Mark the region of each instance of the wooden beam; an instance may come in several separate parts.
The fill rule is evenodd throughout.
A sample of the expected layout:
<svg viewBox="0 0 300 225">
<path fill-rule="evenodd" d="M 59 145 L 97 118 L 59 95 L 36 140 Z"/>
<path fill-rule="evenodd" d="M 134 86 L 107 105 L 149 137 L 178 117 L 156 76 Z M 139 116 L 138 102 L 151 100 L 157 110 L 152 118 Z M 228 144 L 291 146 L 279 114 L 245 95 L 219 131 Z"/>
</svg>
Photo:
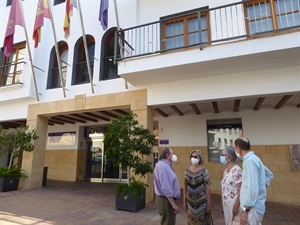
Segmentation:
<svg viewBox="0 0 300 225">
<path fill-rule="evenodd" d="M 113 118 L 117 118 L 118 116 L 112 113 L 105 111 L 98 111 L 101 113 L 105 115 Z"/>
<path fill-rule="evenodd" d="M 92 117 L 106 121 L 110 121 L 111 120 L 107 118 L 99 115 L 97 115 L 93 113 L 89 112 L 85 112 L 84 114 L 85 114 Z"/>
<path fill-rule="evenodd" d="M 275 109 L 279 109 L 294 95 L 285 95 L 278 103 L 274 108 Z"/>
<path fill-rule="evenodd" d="M 167 114 L 160 109 L 159 108 L 155 108 L 157 109 L 153 109 L 162 116 L 164 117 L 168 117 L 168 114 Z"/>
<path fill-rule="evenodd" d="M 181 110 L 174 105 L 170 105 L 170 108 L 174 110 L 178 115 L 183 116 L 184 115 Z"/>
<path fill-rule="evenodd" d="M 258 98 L 258 99 L 253 109 L 256 111 L 259 110 L 261 106 L 265 99 L 265 97 L 262 97 Z"/>
<path fill-rule="evenodd" d="M 65 123 L 60 121 L 50 118 L 52 119 L 47 120 L 51 123 L 63 125 Z"/>
<path fill-rule="evenodd" d="M 120 113 L 119 114 L 125 115 L 129 114 L 127 112 L 121 109 L 114 109 L 113 111 Z"/>
<path fill-rule="evenodd" d="M 212 103 L 214 110 L 215 113 L 219 113 L 219 110 L 218 105 L 216 101 L 213 101 Z"/>
<path fill-rule="evenodd" d="M 57 117 L 65 118 L 65 119 L 74 121 L 82 123 L 86 123 L 86 121 L 71 117 L 69 116 L 61 115 Z"/>
<path fill-rule="evenodd" d="M 75 122 L 73 121 L 62 118 L 57 117 L 53 116 L 55 117 L 51 117 L 50 120 L 54 121 L 52 120 L 59 121 L 65 123 L 75 124 Z"/>
<path fill-rule="evenodd" d="M 239 110 L 240 105 L 241 101 L 241 99 L 236 99 L 234 103 L 234 108 L 233 112 L 238 112 Z"/>
<path fill-rule="evenodd" d="M 87 117 L 81 114 L 79 114 L 73 113 L 75 114 L 71 114 L 71 116 L 74 116 L 79 118 L 82 119 L 89 121 L 95 122 L 99 121 L 96 119 L 92 119 L 94 118 Z"/>
<path fill-rule="evenodd" d="M 190 104 L 190 105 L 194 111 L 197 115 L 201 114 L 201 113 L 198 107 L 195 103 L 194 103 Z"/>
</svg>

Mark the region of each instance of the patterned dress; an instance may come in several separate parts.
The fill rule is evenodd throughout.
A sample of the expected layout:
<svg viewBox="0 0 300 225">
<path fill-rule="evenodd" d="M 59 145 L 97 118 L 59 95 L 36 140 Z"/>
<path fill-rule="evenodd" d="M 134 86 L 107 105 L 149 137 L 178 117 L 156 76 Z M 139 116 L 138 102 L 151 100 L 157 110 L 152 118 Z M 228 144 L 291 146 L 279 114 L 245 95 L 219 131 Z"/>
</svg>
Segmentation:
<svg viewBox="0 0 300 225">
<path fill-rule="evenodd" d="M 211 225 L 211 215 L 206 213 L 207 201 L 206 197 L 205 185 L 210 184 L 210 180 L 207 169 L 201 167 L 197 170 L 193 170 L 189 166 L 184 173 L 184 181 L 186 185 L 187 189 L 187 197 L 186 195 L 188 210 L 188 220 L 187 225 Z"/>
</svg>

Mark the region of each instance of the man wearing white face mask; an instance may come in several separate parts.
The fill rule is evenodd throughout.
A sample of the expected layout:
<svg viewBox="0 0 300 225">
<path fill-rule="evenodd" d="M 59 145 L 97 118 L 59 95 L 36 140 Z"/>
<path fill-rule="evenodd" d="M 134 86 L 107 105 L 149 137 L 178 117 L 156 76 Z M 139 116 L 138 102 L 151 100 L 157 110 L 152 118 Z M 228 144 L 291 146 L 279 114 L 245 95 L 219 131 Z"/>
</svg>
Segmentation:
<svg viewBox="0 0 300 225">
<path fill-rule="evenodd" d="M 240 194 L 240 206 L 242 210 L 240 217 L 240 225 L 257 225 L 261 224 L 265 212 L 266 190 L 270 183 L 273 177 L 273 173 L 263 164 L 259 157 L 256 156 L 253 151 L 249 150 L 251 149 L 250 142 L 246 137 L 241 137 L 235 140 L 235 152 L 238 157 L 242 157 L 243 161 L 243 165 L 242 182 Z"/>
<path fill-rule="evenodd" d="M 158 211 L 161 216 L 161 225 L 175 225 L 176 221 L 176 214 L 180 212 L 180 208 L 177 206 L 176 201 L 180 196 L 180 186 L 179 181 L 172 167 L 172 162 L 177 162 L 177 157 L 171 148 L 164 148 L 161 153 L 159 160 L 155 167 L 154 172 L 154 188 L 156 196 L 156 206 Z"/>
<path fill-rule="evenodd" d="M 210 179 L 207 168 L 202 167 L 204 160 L 203 153 L 199 150 L 195 150 L 190 153 L 190 158 L 192 165 L 187 168 L 184 173 L 183 201 L 184 208 L 188 210 L 187 216 L 188 214 L 188 218 L 187 225 L 207 225 L 212 223 L 211 210 L 211 204 Z"/>
</svg>

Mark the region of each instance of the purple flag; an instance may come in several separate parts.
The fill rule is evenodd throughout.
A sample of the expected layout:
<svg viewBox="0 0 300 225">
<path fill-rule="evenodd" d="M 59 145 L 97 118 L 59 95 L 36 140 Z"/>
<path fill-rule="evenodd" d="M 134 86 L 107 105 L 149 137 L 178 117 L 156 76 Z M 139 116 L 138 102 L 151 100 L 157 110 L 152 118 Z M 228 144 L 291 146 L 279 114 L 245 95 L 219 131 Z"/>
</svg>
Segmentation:
<svg viewBox="0 0 300 225">
<path fill-rule="evenodd" d="M 99 21 L 101 22 L 102 27 L 104 31 L 107 29 L 108 23 L 108 12 L 109 4 L 109 0 L 101 0 L 100 7 L 99 17 Z"/>
</svg>

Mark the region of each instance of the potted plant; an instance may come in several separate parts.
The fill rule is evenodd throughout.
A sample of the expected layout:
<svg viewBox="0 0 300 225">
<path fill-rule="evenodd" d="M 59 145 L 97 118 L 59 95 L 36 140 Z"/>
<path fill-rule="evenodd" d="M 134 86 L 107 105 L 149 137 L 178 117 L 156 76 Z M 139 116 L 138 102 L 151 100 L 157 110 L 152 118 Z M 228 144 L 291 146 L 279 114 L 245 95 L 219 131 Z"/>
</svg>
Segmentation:
<svg viewBox="0 0 300 225">
<path fill-rule="evenodd" d="M 116 193 L 116 210 L 124 210 L 136 212 L 145 207 L 146 195 L 146 188 L 148 185 L 132 176 L 129 175 L 130 170 L 137 176 L 144 177 L 148 173 L 153 171 L 152 163 L 146 157 L 152 154 L 152 146 L 155 140 L 155 137 L 150 130 L 139 124 L 139 123 L 135 118 L 136 114 L 131 113 L 126 115 L 122 115 L 112 120 L 112 122 L 108 125 L 104 140 L 105 152 L 106 158 L 113 159 L 113 164 L 118 167 L 121 166 L 122 170 L 127 171 L 130 178 L 127 184 L 118 184 L 115 189 Z"/>
<path fill-rule="evenodd" d="M 17 163 L 15 159 L 21 156 L 22 151 L 33 151 L 34 147 L 32 142 L 38 138 L 35 130 L 29 131 L 27 126 L 22 126 L 10 131 L 6 130 L 0 127 L 0 156 L 8 155 L 9 161 L 7 166 L 0 166 L 0 190 L 1 192 L 13 190 L 18 190 L 19 178 L 25 178 L 26 176 L 24 172 Z"/>
</svg>

